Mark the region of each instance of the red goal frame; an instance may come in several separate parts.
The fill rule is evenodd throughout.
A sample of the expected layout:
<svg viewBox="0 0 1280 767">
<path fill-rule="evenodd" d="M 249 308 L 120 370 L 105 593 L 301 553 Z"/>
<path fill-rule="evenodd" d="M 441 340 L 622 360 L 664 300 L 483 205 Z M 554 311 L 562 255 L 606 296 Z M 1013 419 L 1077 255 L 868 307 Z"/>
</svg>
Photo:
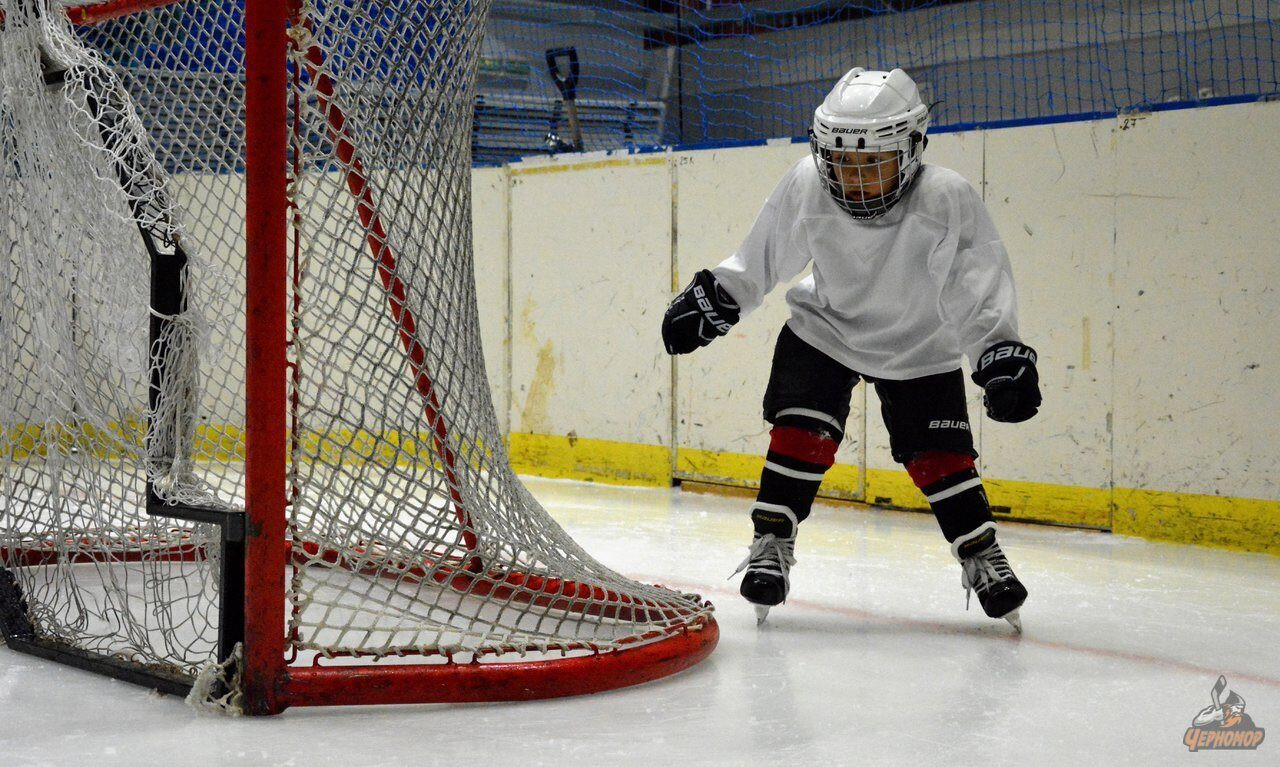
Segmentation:
<svg viewBox="0 0 1280 767">
<path fill-rule="evenodd" d="M 256 382 L 247 392 L 246 489 L 249 533 L 246 542 L 246 616 L 258 616 L 246 622 L 243 676 L 247 705 L 252 713 L 275 713 L 289 706 L 392 703 L 472 702 L 533 699 L 590 693 L 637 684 L 670 675 L 697 663 L 713 650 L 719 629 L 711 617 L 697 630 L 683 630 L 637 647 L 556 660 L 513 663 L 288 667 L 283 604 L 286 565 L 285 496 L 283 484 L 286 451 L 286 370 L 288 201 L 286 197 L 287 89 L 288 26 L 297 19 L 298 0 L 246 0 L 246 102 L 248 283 L 248 380 Z M 408 328 L 413 321 L 396 299 L 401 294 L 387 276 L 396 259 L 382 238 L 356 147 L 343 129 L 345 118 L 333 104 L 324 103 L 331 136 L 349 170 L 347 181 L 357 213 L 372 231 L 368 243 L 379 274 L 389 291 L 392 313 Z M 414 364 L 415 382 L 429 412 L 435 408 L 429 373 L 422 366 L 423 350 L 403 332 L 401 337 Z M 320 50 L 313 48 L 303 53 L 313 76 L 322 62 Z M 323 74 L 316 86 L 323 102 L 333 93 Z M 583 586 L 565 582 L 562 593 L 572 594 Z M 467 514 L 455 493 L 458 515 Z M 444 450 L 447 470 L 453 455 Z"/>
<path fill-rule="evenodd" d="M 286 620 L 288 567 L 298 564 L 297 549 L 313 560 L 349 567 L 340 554 L 312 541 L 290 541 L 287 526 L 289 494 L 286 478 L 290 415 L 288 381 L 293 372 L 287 355 L 291 253 L 290 202 L 287 196 L 290 75 L 290 45 L 298 45 L 300 0 L 245 0 L 246 306 L 247 310 L 243 638 L 241 673 L 246 714 L 276 714 L 292 706 L 397 703 L 513 701 L 592 693 L 632 685 L 668 676 L 698 663 L 714 649 L 720 634 L 713 616 L 673 629 L 658 630 L 607 652 L 585 645 L 571 649 L 595 651 L 553 659 L 522 662 L 481 661 L 479 656 L 465 663 L 437 657 L 427 664 L 377 663 L 366 665 L 290 665 Z M 331 100 L 334 85 L 322 71 L 323 52 L 314 47 L 297 53 L 319 97 L 329 135 L 345 168 L 352 211 L 369 231 L 370 276 L 381 280 L 428 417 L 438 408 L 425 351 L 412 332 L 417 322 L 404 303 L 404 287 L 395 275 L 396 255 L 387 243 L 356 144 L 344 127 L 346 118 Z M 655 607 L 630 607 L 628 600 L 591 584 L 512 573 L 485 587 L 497 593 L 535 585 L 538 594 L 523 601 L 627 620 Z M 110 0 L 65 10 L 73 24 L 85 26 L 178 3 L 184 0 Z M 407 563 L 410 570 L 454 588 L 470 589 L 485 567 L 477 556 L 449 563 Z M 454 457 L 448 446 L 448 425 L 440 418 L 428 418 L 436 424 L 435 443 L 451 481 Z M 468 551 L 477 550 L 462 497 L 454 489 L 452 497 Z M 582 600 L 592 596 L 613 598 L 611 607 L 581 607 Z"/>
</svg>

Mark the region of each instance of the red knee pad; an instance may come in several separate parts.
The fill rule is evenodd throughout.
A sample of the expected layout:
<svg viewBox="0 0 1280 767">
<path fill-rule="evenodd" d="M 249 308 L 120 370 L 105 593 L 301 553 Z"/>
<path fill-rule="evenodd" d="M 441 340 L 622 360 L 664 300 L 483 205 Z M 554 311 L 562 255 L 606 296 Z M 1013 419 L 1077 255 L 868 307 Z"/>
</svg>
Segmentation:
<svg viewBox="0 0 1280 767">
<path fill-rule="evenodd" d="M 833 465 L 838 444 L 835 440 L 808 429 L 791 426 L 775 426 L 771 431 L 771 440 L 768 452 L 774 453 L 807 463 L 827 468 Z"/>
<path fill-rule="evenodd" d="M 952 475 L 975 468 L 974 458 L 966 454 L 947 452 L 925 452 L 917 455 L 906 464 L 906 468 L 917 487 L 922 489 Z"/>
</svg>

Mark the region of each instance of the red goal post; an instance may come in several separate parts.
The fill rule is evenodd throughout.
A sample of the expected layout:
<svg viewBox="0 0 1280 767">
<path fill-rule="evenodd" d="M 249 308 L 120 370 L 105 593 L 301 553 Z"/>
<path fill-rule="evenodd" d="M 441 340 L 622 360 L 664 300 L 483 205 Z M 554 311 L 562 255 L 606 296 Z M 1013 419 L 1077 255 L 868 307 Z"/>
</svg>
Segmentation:
<svg viewBox="0 0 1280 767">
<path fill-rule="evenodd" d="M 210 192 L 186 193 L 211 173 L 182 166 L 167 149 L 136 152 L 148 139 L 128 133 L 138 109 L 124 95 L 152 83 L 180 82 L 183 95 L 211 80 L 214 106 L 228 73 L 149 72 L 133 79 L 105 54 L 60 53 L 68 97 L 90 128 L 78 132 L 95 179 L 116 175 L 151 256 L 153 313 L 171 317 L 149 340 L 152 397 L 143 444 L 86 448 L 86 435 L 123 431 L 118 422 L 87 423 L 83 412 L 32 420 L 30 446 L 10 450 L 8 469 L 25 478 L 56 452 L 60 483 L 67 463 L 115 488 L 136 446 L 145 454 L 149 517 L 123 526 L 152 524 L 157 514 L 197 523 L 220 520 L 224 550 L 208 543 L 158 549 L 160 536 L 87 536 L 78 529 L 5 537 L 0 556 L 25 604 L 50 603 L 32 614 L 58 613 L 66 589 L 90 588 L 78 582 L 48 587 L 38 570 L 56 563 L 97 567 L 91 588 L 108 588 L 101 569 L 145 561 L 149 577 L 172 578 L 163 568 L 214 559 L 232 564 L 227 531 L 243 524 L 243 600 L 223 603 L 222 634 L 243 620 L 242 655 L 230 657 L 226 635 L 214 661 L 248 713 L 274 714 L 290 706 L 519 700 L 589 693 L 645 682 L 687 669 L 712 651 L 719 635 L 710 606 L 699 597 L 635 583 L 604 568 L 578 549 L 515 480 L 493 423 L 478 347 L 469 247 L 469 105 L 486 1 L 450 9 L 408 0 L 380 1 L 374 23 L 360 23 L 361 0 L 245 0 L 242 52 L 220 54 L 233 70 L 243 56 L 243 107 L 233 84 L 223 112 L 243 111 L 229 148 L 204 148 L 242 157 L 243 169 L 218 167 L 219 175 L 244 176 L 243 219 L 218 222 L 244 233 L 243 382 L 234 370 L 209 388 L 241 392 L 243 409 L 204 403 L 201 427 L 161 425 L 196 419 L 199 386 L 170 369 L 190 339 L 180 331 L 187 311 L 226 312 L 217 290 L 204 295 L 198 275 L 238 268 L 200 217 Z M 119 39 L 165 30 L 146 52 L 194 28 L 172 9 L 198 14 L 220 0 L 111 0 L 66 8 L 67 18 L 80 29 L 149 19 Z M 157 448 L 179 484 L 207 469 L 214 478 L 197 482 L 243 500 L 208 509 L 167 493 L 153 465 Z M 118 642 L 66 652 L 111 655 L 113 669 L 137 656 L 144 670 L 165 660 L 154 646 L 121 650 Z M 156 278 L 167 267 L 178 292 L 169 314 L 157 311 Z M 313 315 L 355 317 L 343 334 L 309 324 Z M 392 388 L 403 402 L 372 415 L 367 401 Z M 45 498 L 27 491 L 21 516 L 39 519 Z M 348 379 L 342 361 L 379 380 L 364 389 Z M 224 566 L 218 598 L 235 598 L 239 585 Z M 42 626 L 27 621 L 32 647 L 61 658 L 38 638 Z M 145 124 L 180 92 L 149 100 Z M 60 647 L 75 642 L 61 626 L 51 625 Z M 174 660 L 177 675 L 190 674 L 195 660 Z M 398 46 L 395 12 L 408 14 Z M 45 45 L 51 50 L 73 47 L 71 36 Z M 4 0 L 12 8 L 30 10 L 33 0 Z M 334 391 L 360 418 L 334 407 Z M 239 206 L 225 190 L 220 210 Z M 18 169 L 37 162 L 19 150 Z M 24 189 L 37 183 L 17 170 Z"/>
</svg>

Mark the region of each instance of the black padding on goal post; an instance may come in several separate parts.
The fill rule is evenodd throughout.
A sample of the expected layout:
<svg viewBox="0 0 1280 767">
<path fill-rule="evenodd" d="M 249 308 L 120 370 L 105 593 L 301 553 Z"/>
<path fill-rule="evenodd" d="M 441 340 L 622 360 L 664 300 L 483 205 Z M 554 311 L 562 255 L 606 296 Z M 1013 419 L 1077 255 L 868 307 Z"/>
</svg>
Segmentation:
<svg viewBox="0 0 1280 767">
<path fill-rule="evenodd" d="M 27 614 L 28 607 L 13 573 L 8 569 L 0 568 L 0 631 L 7 640 L 30 641 L 34 639 L 34 629 Z"/>
<path fill-rule="evenodd" d="M 186 677 L 107 656 L 95 655 L 55 640 L 38 638 L 27 612 L 28 608 L 19 583 L 11 569 L 0 568 L 0 630 L 8 647 L 14 651 L 42 658 L 153 689 L 168 694 L 184 697 L 191 691 L 192 683 Z"/>
<path fill-rule="evenodd" d="M 148 400 L 148 412 L 155 413 L 160 393 L 165 390 L 169 338 L 165 331 L 175 318 L 187 310 L 185 285 L 188 257 L 163 215 L 155 223 L 141 223 L 149 219 L 145 190 L 138 190 L 128 167 L 117 158 L 115 168 L 122 191 L 128 195 L 140 238 L 151 262 L 149 346 L 151 358 Z M 11 649 L 185 698 L 192 689 L 193 679 L 178 671 L 87 651 L 55 639 L 40 637 L 30 618 L 29 608 L 14 570 L 0 566 L 0 632 Z M 149 477 L 146 484 L 146 513 L 150 515 L 218 525 L 221 533 L 218 544 L 222 558 L 219 612 L 218 663 L 227 661 L 244 635 L 244 514 L 240 511 L 170 504 L 160 500 Z M 96 94 L 85 86 L 87 105 L 105 149 L 116 158 L 138 150 L 122 145 L 116 117 L 103 101 L 121 97 L 114 93 Z M 151 423 L 145 437 L 148 450 L 172 460 L 182 459 L 191 446 L 180 444 L 161 445 Z M 53 58 L 42 51 L 45 84 L 53 89 L 67 86 L 67 72 L 54 68 Z"/>
</svg>

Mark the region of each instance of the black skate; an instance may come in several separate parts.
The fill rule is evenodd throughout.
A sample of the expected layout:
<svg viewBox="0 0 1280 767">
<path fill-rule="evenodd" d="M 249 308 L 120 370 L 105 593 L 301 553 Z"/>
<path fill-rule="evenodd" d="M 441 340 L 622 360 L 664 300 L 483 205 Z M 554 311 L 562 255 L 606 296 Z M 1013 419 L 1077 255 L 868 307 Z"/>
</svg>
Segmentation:
<svg viewBox="0 0 1280 767">
<path fill-rule="evenodd" d="M 994 618 L 1004 618 L 1021 634 L 1022 626 L 1018 610 L 1028 596 L 1027 590 L 1016 577 L 996 539 L 996 526 L 994 522 L 986 522 L 975 530 L 955 540 L 952 545 L 952 552 L 962 566 L 962 584 L 966 590 L 966 609 L 968 609 L 970 594 L 976 591 L 981 605 L 987 616 Z"/>
<path fill-rule="evenodd" d="M 755 527 L 754 537 L 747 558 L 739 565 L 734 574 L 746 570 L 740 586 L 740 594 L 755 606 L 757 625 L 763 624 L 771 607 L 784 602 L 789 591 L 789 571 L 795 560 L 794 553 L 795 537 L 798 524 L 792 511 L 785 506 L 757 502 L 752 508 L 752 516 Z"/>
</svg>

